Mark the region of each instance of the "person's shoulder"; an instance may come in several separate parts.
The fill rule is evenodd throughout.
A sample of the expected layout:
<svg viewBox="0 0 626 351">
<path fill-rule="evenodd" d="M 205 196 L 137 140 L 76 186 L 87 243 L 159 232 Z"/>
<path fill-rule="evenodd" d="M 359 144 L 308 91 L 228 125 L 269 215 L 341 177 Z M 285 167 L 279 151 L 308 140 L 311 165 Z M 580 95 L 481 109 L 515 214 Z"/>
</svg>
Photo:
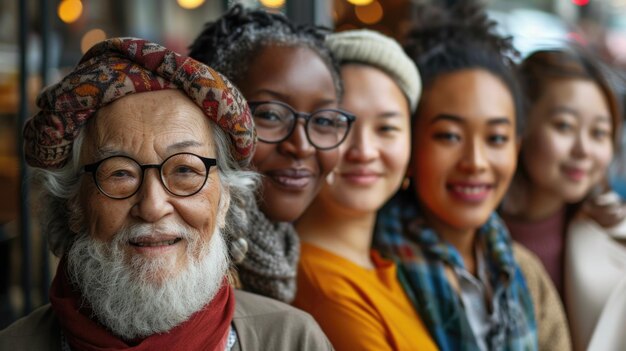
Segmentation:
<svg viewBox="0 0 626 351">
<path fill-rule="evenodd" d="M 308 314 L 280 301 L 241 290 L 237 289 L 235 291 L 235 299 L 236 303 L 234 319 L 249 318 L 257 318 L 264 317 L 268 318 L 274 315 L 280 316 L 280 318 L 286 318 L 286 317 L 306 319 L 313 318 Z"/>
<path fill-rule="evenodd" d="M 626 218 L 623 219 L 610 227 L 605 227 L 589 217 L 581 216 L 572 221 L 567 228 L 568 240 L 576 239 L 582 242 L 597 241 L 606 241 L 612 239 L 622 240 L 626 238 Z"/>
<path fill-rule="evenodd" d="M 529 276 L 542 276 L 547 274 L 539 258 L 532 252 L 521 244 L 514 242 L 512 247 L 514 256 L 516 261 L 524 275 L 528 277 Z"/>
<path fill-rule="evenodd" d="M 316 294 L 321 294 L 327 296 L 335 295 L 342 291 L 349 290 L 353 286 L 355 282 L 362 282 L 366 280 L 368 276 L 363 274 L 363 269 L 348 259 L 326 250 L 309 244 L 304 244 L 301 257 L 298 266 L 298 287 L 303 286 Z"/>
<path fill-rule="evenodd" d="M 20 319 L 5 329 L 0 332 L 0 350 L 16 349 L 17 350 L 60 350 L 61 346 L 60 331 L 60 327 L 57 319 L 50 305 L 45 305 L 32 312 L 31 314 Z"/>
<path fill-rule="evenodd" d="M 233 321 L 237 334 L 239 343 L 242 350 L 251 349 L 292 350 L 328 350 L 332 349 L 328 340 L 313 317 L 307 313 L 279 301 L 240 290 L 235 290 L 236 307 Z"/>
<path fill-rule="evenodd" d="M 583 234 L 592 233 L 596 234 L 597 233 L 606 233 L 606 229 L 596 222 L 590 218 L 585 216 L 581 216 L 576 218 L 570 222 L 567 228 L 567 232 L 571 235 L 571 233 L 577 234 L 581 233 Z"/>
<path fill-rule="evenodd" d="M 558 294 L 546 270 L 537 256 L 519 243 L 513 243 L 513 253 L 523 275 L 533 301 L 535 316 L 537 324 L 539 348 L 541 350 L 571 350 L 571 340 L 563 306 Z"/>
<path fill-rule="evenodd" d="M 516 261 L 530 291 L 533 296 L 533 300 L 537 303 L 539 298 L 545 294 L 547 289 L 555 289 L 545 268 L 536 254 L 532 252 L 521 244 L 514 242 L 513 247 L 513 253 Z"/>
<path fill-rule="evenodd" d="M 326 273 L 342 272 L 346 271 L 342 267 L 347 265 L 350 266 L 351 262 L 338 254 L 321 247 L 305 242 L 301 243 L 301 254 L 299 262 L 299 267 L 307 270 L 316 271 L 322 270 Z"/>
</svg>

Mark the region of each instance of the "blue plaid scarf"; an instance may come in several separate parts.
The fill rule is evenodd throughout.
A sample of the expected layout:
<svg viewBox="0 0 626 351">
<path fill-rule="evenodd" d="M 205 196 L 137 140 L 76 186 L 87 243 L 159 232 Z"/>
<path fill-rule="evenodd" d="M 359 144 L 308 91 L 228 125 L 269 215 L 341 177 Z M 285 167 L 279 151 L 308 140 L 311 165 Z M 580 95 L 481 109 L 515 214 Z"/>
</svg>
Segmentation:
<svg viewBox="0 0 626 351">
<path fill-rule="evenodd" d="M 441 350 L 480 350 L 464 310 L 460 297 L 449 283 L 444 270 L 445 266 L 465 269 L 460 253 L 451 245 L 441 240 L 435 231 L 424 226 L 418 212 L 415 199 L 413 194 L 404 193 L 396 195 L 379 213 L 375 232 L 374 245 L 384 255 L 396 261 L 401 284 Z M 484 255 L 493 291 L 492 302 L 495 307 L 492 326 L 485 343 L 490 350 L 538 350 L 536 325 L 532 300 L 523 275 L 513 256 L 511 239 L 506 228 L 495 212 L 478 231 L 477 239 Z"/>
</svg>

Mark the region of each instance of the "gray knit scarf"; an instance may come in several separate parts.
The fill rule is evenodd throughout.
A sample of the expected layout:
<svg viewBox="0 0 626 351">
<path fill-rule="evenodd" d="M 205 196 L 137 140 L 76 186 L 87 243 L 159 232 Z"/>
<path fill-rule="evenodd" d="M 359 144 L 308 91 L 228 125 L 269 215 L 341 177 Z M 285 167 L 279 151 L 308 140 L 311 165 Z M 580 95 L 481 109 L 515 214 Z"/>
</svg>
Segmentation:
<svg viewBox="0 0 626 351">
<path fill-rule="evenodd" d="M 237 265 L 240 280 L 245 290 L 289 303 L 294 299 L 296 290 L 296 278 L 297 266 L 300 255 L 300 245 L 299 238 L 292 224 L 287 222 L 272 223 L 256 205 L 248 209 L 249 223 L 249 229 L 245 238 L 249 244 L 245 259 Z"/>
</svg>

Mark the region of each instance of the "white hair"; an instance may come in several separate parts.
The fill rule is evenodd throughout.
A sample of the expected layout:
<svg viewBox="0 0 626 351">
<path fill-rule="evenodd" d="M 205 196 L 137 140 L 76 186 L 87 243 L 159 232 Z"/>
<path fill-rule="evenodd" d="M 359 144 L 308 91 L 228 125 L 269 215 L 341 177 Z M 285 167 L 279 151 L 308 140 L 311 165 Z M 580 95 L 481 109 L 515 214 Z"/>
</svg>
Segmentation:
<svg viewBox="0 0 626 351">
<path fill-rule="evenodd" d="M 87 235 L 80 234 L 67 252 L 68 264 L 68 274 L 73 285 L 79 288 L 81 295 L 91 308 L 96 319 L 116 335 L 126 340 L 141 338 L 158 333 L 164 333 L 189 319 L 193 313 L 199 311 L 213 299 L 224 283 L 229 266 L 228 251 L 220 230 L 217 224 L 210 240 L 204 241 L 198 231 L 181 224 L 170 222 L 157 225 L 145 223 L 132 225 L 119 231 L 111 242 L 104 242 Z M 148 258 L 138 255 L 128 259 L 124 253 L 130 239 L 149 236 L 159 232 L 175 233 L 186 242 L 185 267 L 180 270 L 176 263 L 177 255 L 164 255 L 158 258 Z"/>
</svg>

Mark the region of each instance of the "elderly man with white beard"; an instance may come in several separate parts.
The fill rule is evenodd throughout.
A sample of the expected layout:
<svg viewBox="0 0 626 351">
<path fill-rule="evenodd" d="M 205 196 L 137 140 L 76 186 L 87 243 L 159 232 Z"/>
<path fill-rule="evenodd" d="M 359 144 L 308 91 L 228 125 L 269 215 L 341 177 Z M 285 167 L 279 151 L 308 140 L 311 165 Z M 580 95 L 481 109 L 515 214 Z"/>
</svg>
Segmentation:
<svg viewBox="0 0 626 351">
<path fill-rule="evenodd" d="M 327 339 L 309 315 L 276 301 L 233 289 L 228 278 L 230 265 L 226 238 L 221 234 L 225 227 L 246 225 L 244 205 L 253 198 L 258 176 L 245 170 L 255 146 L 254 126 L 245 100 L 227 80 L 209 67 L 150 42 L 132 38 L 110 39 L 93 47 L 72 72 L 57 84 L 46 89 L 38 98 L 39 113 L 26 123 L 24 132 L 27 162 L 38 169 L 43 183 L 42 219 L 51 249 L 61 260 L 50 290 L 50 304 L 42 307 L 0 332 L 0 350 L 317 350 L 332 349 Z"/>
</svg>

